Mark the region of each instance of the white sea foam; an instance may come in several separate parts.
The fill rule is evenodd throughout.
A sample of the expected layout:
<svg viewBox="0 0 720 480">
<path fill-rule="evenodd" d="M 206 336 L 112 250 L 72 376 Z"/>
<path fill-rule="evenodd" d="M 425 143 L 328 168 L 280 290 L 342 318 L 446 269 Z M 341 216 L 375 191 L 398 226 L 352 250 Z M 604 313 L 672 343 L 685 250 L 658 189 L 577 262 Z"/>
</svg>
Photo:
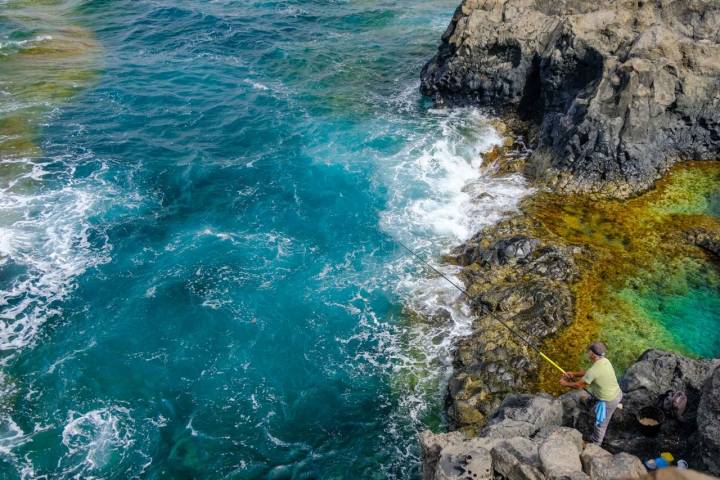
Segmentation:
<svg viewBox="0 0 720 480">
<path fill-rule="evenodd" d="M 70 181 L 59 189 L 41 188 L 34 190 L 10 188 L 0 191 L 0 258 L 7 269 L 12 265 L 17 272 L 0 293 L 0 348 L 3 352 L 0 362 L 5 363 L 19 350 L 29 345 L 34 341 L 41 326 L 48 318 L 60 313 L 56 304 L 71 291 L 75 277 L 86 270 L 107 260 L 110 246 L 99 232 L 94 232 L 88 219 L 108 192 L 100 193 L 100 187 L 92 188 L 89 184 L 77 185 Z M 37 175 L 31 171 L 28 175 Z"/>
<path fill-rule="evenodd" d="M 254 89 L 259 90 L 265 91 L 270 90 L 270 87 L 262 83 L 258 82 L 248 79 L 244 79 L 243 82 L 253 87 Z"/>
<path fill-rule="evenodd" d="M 467 240 L 476 232 L 516 210 L 520 200 L 531 191 L 520 175 L 495 176 L 491 165 L 483 164 L 482 154 L 501 142 L 502 138 L 478 109 L 433 110 L 406 143 L 406 147 L 391 158 L 380 159 L 380 183 L 386 185 L 389 195 L 387 206 L 380 219 L 381 228 L 390 235 L 410 247 L 458 285 L 464 285 L 458 277 L 459 267 L 444 264 L 438 259 L 453 247 Z M 398 294 L 408 308 L 426 317 L 440 319 L 432 322 L 400 322 L 390 329 L 367 308 L 361 308 L 362 328 L 367 337 L 357 336 L 349 341 L 372 342 L 386 363 L 377 365 L 392 372 L 393 381 L 401 390 L 399 416 L 410 419 L 415 428 L 422 428 L 422 419 L 432 402 L 442 398 L 447 380 L 451 372 L 452 351 L 459 338 L 472 333 L 471 313 L 460 292 L 443 278 L 424 267 L 400 248 L 395 260 L 385 267 L 385 277 L 397 280 L 389 287 Z M 417 102 L 417 97 L 402 95 L 393 101 Z M 391 422 L 388 433 L 392 434 L 403 422 Z M 407 432 L 394 432 L 398 436 L 406 436 Z M 415 108 L 409 104 L 399 111 Z"/>
<path fill-rule="evenodd" d="M 44 34 L 42 35 L 38 35 L 34 37 L 29 39 L 19 40 L 12 40 L 0 41 L 0 55 L 3 54 L 2 50 L 9 49 L 13 49 L 24 48 L 35 44 L 53 40 L 53 37 L 50 35 Z"/>
<path fill-rule="evenodd" d="M 519 201 L 528 191 L 523 178 L 517 174 L 497 178 L 483 162 L 481 154 L 501 142 L 501 137 L 487 122 L 486 118 L 477 109 L 460 109 L 449 111 L 434 111 L 438 131 L 412 138 L 405 149 L 399 153 L 391 164 L 387 177 L 390 185 L 390 200 L 381 220 L 382 228 L 395 237 L 412 243 L 423 242 L 437 253 L 447 246 L 465 241 L 482 227 L 496 222 L 506 213 L 515 209 Z"/>
<path fill-rule="evenodd" d="M 0 267 L 9 272 L 0 289 L 0 366 L 8 363 L 23 349 L 34 344 L 43 325 L 47 320 L 61 313 L 59 304 L 73 288 L 75 278 L 87 269 L 106 261 L 111 247 L 101 233 L 93 230 L 89 218 L 112 191 L 100 181 L 105 169 L 101 168 L 93 176 L 80 180 L 74 180 L 74 162 L 56 159 L 54 173 L 47 173 L 37 160 L 15 158 L 11 161 L 33 163 L 31 168 L 21 169 L 22 173 L 9 181 L 6 188 L 0 190 Z M 0 451 L 16 468 L 23 478 L 34 478 L 35 474 L 30 460 L 17 457 L 13 450 L 29 440 L 36 432 L 25 434 L 5 411 L 0 417 Z M 29 179 L 39 180 L 47 175 L 53 178 L 58 186 L 18 187 Z M 78 350 L 58 359 L 47 369 L 50 374 L 66 360 L 84 350 Z M 3 386 L 0 396 L 0 402 L 11 395 L 4 386 L 6 382 L 0 379 Z M 58 173 L 57 164 L 64 161 L 67 169 Z"/>
<path fill-rule="evenodd" d="M 64 474 L 69 477 L 84 478 L 106 467 L 109 463 L 120 464 L 131 449 L 134 443 L 133 437 L 134 429 L 133 421 L 128 408 L 117 406 L 111 406 L 80 413 L 71 411 L 62 432 L 62 444 L 66 447 L 67 451 L 60 462 Z"/>
</svg>

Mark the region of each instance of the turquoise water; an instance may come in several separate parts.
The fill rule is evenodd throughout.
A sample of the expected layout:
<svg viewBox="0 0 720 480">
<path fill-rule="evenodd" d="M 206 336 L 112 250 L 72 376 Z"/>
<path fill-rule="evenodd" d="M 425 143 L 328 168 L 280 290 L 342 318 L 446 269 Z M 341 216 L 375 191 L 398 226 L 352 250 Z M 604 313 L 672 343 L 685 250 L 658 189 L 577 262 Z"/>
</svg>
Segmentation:
<svg viewBox="0 0 720 480">
<path fill-rule="evenodd" d="M 417 431 L 442 426 L 441 405 L 452 339 L 469 330 L 469 320 L 454 291 L 404 258 L 395 240 L 405 241 L 432 258 L 515 207 L 527 190 L 519 177 L 491 178 L 477 155 L 500 139 L 475 110 L 437 111 L 418 92 L 419 69 L 433 52 L 458 0 L 369 1 L 99 1 L 38 2 L 63 6 L 60 20 L 0 18 L 0 52 L 5 59 L 57 37 L 66 24 L 83 26 L 101 46 L 91 63 L 94 74 L 72 97 L 57 99 L 14 93 L 23 71 L 4 83 L 0 115 L 29 111 L 38 127 L 35 146 L 6 157 L 0 208 L 0 346 L 1 374 L 0 477 L 10 478 L 418 478 Z M 450 312 L 451 321 L 420 325 L 405 314 L 407 307 L 427 313 Z"/>
<path fill-rule="evenodd" d="M 695 357 L 716 358 L 720 356 L 720 338 L 716 333 L 720 324 L 720 276 L 714 264 L 698 264 L 692 263 L 680 278 L 666 278 L 662 283 L 641 290 L 639 295 L 628 295 L 637 306 L 641 308 L 643 313 L 653 320 L 668 333 L 676 347 Z"/>
</svg>

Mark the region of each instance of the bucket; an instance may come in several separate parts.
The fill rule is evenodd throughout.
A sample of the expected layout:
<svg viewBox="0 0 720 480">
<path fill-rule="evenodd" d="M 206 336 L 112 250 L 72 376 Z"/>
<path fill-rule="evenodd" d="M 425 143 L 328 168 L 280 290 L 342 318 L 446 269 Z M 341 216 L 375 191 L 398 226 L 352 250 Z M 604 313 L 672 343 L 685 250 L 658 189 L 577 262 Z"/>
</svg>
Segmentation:
<svg viewBox="0 0 720 480">
<path fill-rule="evenodd" d="M 659 433 L 661 426 L 665 419 L 664 412 L 658 408 L 653 406 L 643 407 L 637 414 L 636 417 L 637 422 L 642 433 L 647 436 L 654 436 Z"/>
</svg>

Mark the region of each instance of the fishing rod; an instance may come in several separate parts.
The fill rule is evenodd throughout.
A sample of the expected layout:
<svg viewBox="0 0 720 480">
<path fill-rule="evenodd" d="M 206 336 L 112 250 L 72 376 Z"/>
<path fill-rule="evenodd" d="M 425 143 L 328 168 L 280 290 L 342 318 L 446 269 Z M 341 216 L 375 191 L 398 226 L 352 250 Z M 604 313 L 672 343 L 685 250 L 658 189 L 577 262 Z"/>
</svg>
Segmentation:
<svg viewBox="0 0 720 480">
<path fill-rule="evenodd" d="M 540 355 L 540 356 L 554 367 L 564 374 L 567 372 L 544 353 L 526 337 L 522 335 L 504 321 L 494 316 L 492 317 L 496 320 L 513 335 Z M 413 250 L 397 239 L 396 242 L 406 250 L 416 259 L 446 280 L 449 283 L 464 295 L 468 300 L 473 301 L 472 297 L 467 292 L 467 290 L 461 287 L 419 255 Z"/>
</svg>

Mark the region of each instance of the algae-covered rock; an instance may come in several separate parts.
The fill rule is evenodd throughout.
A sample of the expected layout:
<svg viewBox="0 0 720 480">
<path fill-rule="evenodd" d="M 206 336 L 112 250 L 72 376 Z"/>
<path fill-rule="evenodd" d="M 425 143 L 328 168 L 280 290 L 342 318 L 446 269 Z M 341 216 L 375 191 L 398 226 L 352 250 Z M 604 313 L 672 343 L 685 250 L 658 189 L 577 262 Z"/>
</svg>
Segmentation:
<svg viewBox="0 0 720 480">
<path fill-rule="evenodd" d="M 533 238 L 529 225 L 509 219 L 478 235 L 456 250 L 455 263 L 465 266 L 462 277 L 472 298 L 473 309 L 477 315 L 473 328 L 473 334 L 460 340 L 455 353 L 454 373 L 448 384 L 448 414 L 453 426 L 474 434 L 481 427 L 507 394 L 527 391 L 532 388 L 531 374 L 537 369 L 537 355 L 522 341 L 509 331 L 509 327 L 536 345 L 572 321 L 573 299 L 567 284 L 579 274 L 573 259 L 573 250 Z"/>
<path fill-rule="evenodd" d="M 702 248 L 716 257 L 720 258 L 720 230 L 718 229 L 710 230 L 702 228 L 696 228 L 687 233 L 688 240 L 692 243 Z"/>
</svg>

